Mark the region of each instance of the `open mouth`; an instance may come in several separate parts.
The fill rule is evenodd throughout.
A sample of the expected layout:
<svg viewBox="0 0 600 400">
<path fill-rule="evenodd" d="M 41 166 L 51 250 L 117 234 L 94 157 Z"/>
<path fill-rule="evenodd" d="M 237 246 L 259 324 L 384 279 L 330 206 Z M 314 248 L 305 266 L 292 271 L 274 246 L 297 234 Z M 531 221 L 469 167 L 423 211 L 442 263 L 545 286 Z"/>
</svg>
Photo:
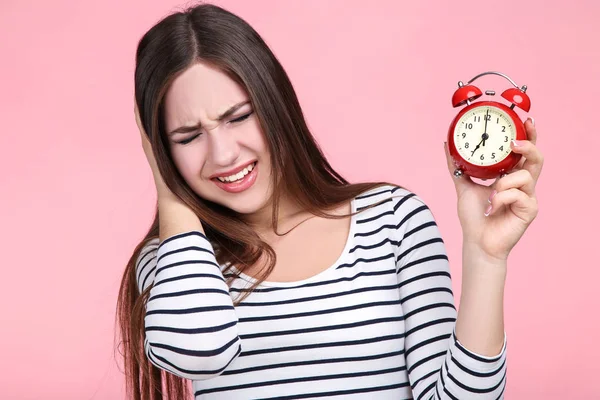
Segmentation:
<svg viewBox="0 0 600 400">
<path fill-rule="evenodd" d="M 224 183 L 232 183 L 237 182 L 241 180 L 245 177 L 253 170 L 257 163 L 256 160 L 255 162 L 246 167 L 241 171 L 236 174 L 231 175 L 226 177 L 220 177 L 214 178 Z"/>
<path fill-rule="evenodd" d="M 237 173 L 229 176 L 221 177 L 216 177 L 212 179 L 219 188 L 231 193 L 238 193 L 246 190 L 252 186 L 256 180 L 257 175 L 258 173 L 257 160 Z"/>
</svg>

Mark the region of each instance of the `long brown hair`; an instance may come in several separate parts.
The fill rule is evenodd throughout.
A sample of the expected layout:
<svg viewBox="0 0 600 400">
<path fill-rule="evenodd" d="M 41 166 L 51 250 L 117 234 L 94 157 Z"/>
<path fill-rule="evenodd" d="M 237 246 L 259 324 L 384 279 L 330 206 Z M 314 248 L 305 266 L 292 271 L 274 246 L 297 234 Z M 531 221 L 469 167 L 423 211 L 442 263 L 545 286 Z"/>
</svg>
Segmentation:
<svg viewBox="0 0 600 400">
<path fill-rule="evenodd" d="M 257 233 L 232 210 L 200 198 L 183 180 L 170 156 L 164 128 L 164 96 L 172 81 L 193 64 L 200 62 L 215 66 L 227 74 L 247 91 L 270 150 L 274 191 L 272 196 L 274 229 L 276 233 L 280 194 L 286 193 L 298 201 L 302 208 L 313 215 L 330 218 L 342 218 L 347 216 L 333 216 L 327 212 L 368 190 L 389 183 L 383 182 L 351 184 L 331 167 L 308 128 L 292 84 L 280 63 L 256 31 L 241 18 L 215 5 L 201 4 L 165 17 L 150 29 L 139 42 L 136 55 L 135 94 L 143 126 L 149 137 L 162 176 L 170 190 L 183 201 L 199 216 L 208 239 L 214 244 L 217 261 L 222 265 L 228 264 L 241 271 L 257 262 L 261 254 L 267 261 L 252 290 L 269 275 L 275 264 L 275 253 L 271 246 L 261 240 Z M 144 353 L 144 317 L 149 288 L 140 294 L 136 280 L 136 262 L 146 244 L 159 236 L 158 206 L 153 221 L 145 237 L 134 250 L 122 278 L 117 307 L 117 322 L 120 326 L 121 340 L 119 347 L 123 355 L 128 397 L 134 399 L 181 399 L 189 396 L 189 381 L 161 370 L 149 362 Z M 223 272 L 235 275 L 234 271 L 230 269 Z"/>
</svg>

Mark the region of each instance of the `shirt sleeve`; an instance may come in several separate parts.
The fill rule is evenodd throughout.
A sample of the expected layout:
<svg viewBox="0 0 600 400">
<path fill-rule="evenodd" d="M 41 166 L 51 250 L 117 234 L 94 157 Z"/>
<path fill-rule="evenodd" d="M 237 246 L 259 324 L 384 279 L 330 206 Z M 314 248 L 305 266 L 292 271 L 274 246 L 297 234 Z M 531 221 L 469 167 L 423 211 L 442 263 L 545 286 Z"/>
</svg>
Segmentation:
<svg viewBox="0 0 600 400">
<path fill-rule="evenodd" d="M 136 264 L 136 277 L 140 292 L 151 285 L 144 322 L 145 335 L 144 346 L 146 355 L 153 364 L 164 370 L 181 377 L 196 380 L 209 379 L 222 373 L 226 368 L 241 352 L 241 344 L 237 328 L 238 321 L 228 287 L 215 257 L 213 247 L 204 235 L 198 231 L 191 231 L 172 236 L 159 243 L 157 239 L 150 241 L 142 250 Z"/>
<path fill-rule="evenodd" d="M 446 249 L 433 215 L 425 203 L 414 193 L 406 191 L 406 195 L 394 199 L 394 213 L 399 219 L 396 231 L 397 251 L 396 263 L 402 308 L 405 316 L 405 355 L 408 373 L 413 395 L 416 400 L 425 399 L 454 399 L 467 400 L 502 399 L 506 381 L 506 334 L 502 349 L 498 355 L 491 357 L 482 356 L 466 349 L 457 339 L 455 333 L 456 311 L 451 285 L 451 279 Z"/>
</svg>

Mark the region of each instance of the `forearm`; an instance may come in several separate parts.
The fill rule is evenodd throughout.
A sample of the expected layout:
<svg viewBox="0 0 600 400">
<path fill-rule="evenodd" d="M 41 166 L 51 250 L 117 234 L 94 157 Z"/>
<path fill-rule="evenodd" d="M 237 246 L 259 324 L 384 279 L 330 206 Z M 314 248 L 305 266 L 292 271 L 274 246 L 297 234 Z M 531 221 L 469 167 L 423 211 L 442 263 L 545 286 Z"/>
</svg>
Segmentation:
<svg viewBox="0 0 600 400">
<path fill-rule="evenodd" d="M 163 196 L 158 196 L 159 224 L 159 239 L 161 243 L 167 238 L 171 237 L 178 234 L 195 230 L 204 233 L 202 225 L 197 215 L 185 204 L 178 198 L 173 195 L 165 195 Z"/>
<path fill-rule="evenodd" d="M 504 316 L 503 303 L 507 264 L 505 260 L 490 259 L 476 249 L 464 244 L 463 251 L 462 286 L 459 307 L 456 324 L 456 335 L 459 342 L 469 350 L 484 356 L 495 356 L 501 351 L 504 341 Z"/>
<path fill-rule="evenodd" d="M 464 255 L 463 288 L 459 316 L 456 311 L 451 287 L 450 266 L 445 247 L 431 211 L 422 207 L 422 200 L 415 196 L 401 202 L 397 208 L 399 221 L 403 221 L 405 215 L 412 216 L 401 225 L 403 235 L 394 238 L 399 244 L 398 279 L 406 330 L 405 343 L 407 365 L 414 399 L 472 399 L 485 400 L 502 398 L 506 371 L 506 352 L 501 352 L 503 343 L 502 314 L 502 290 L 497 290 L 504 277 L 498 272 L 506 270 L 495 265 L 484 265 L 483 257 L 474 257 L 474 252 L 466 251 Z M 495 338 L 488 340 L 491 332 L 495 332 L 499 326 L 498 344 Z M 484 354 L 489 354 L 501 357 L 489 357 Z M 491 294 L 493 287 L 496 295 Z"/>
<path fill-rule="evenodd" d="M 160 244 L 150 251 L 151 258 L 144 256 L 138 262 L 140 280 L 139 287 L 144 289 L 152 285 L 146 305 L 145 325 L 145 352 L 152 363 L 160 368 L 187 379 L 206 379 L 219 375 L 240 352 L 240 341 L 237 328 L 238 321 L 228 287 L 215 257 L 213 248 L 203 233 L 200 221 L 186 205 L 175 199 L 159 197 Z"/>
</svg>

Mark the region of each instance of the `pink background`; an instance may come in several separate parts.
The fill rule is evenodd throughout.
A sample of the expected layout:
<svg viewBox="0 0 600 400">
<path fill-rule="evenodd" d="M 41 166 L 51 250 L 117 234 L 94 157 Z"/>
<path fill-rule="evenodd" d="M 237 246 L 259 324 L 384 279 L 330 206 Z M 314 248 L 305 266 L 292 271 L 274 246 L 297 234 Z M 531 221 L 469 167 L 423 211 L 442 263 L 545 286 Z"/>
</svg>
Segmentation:
<svg viewBox="0 0 600 400">
<path fill-rule="evenodd" d="M 511 254 L 505 304 L 510 357 L 507 399 L 595 398 L 600 355 L 598 228 L 599 219 L 597 166 L 600 153 L 598 98 L 600 91 L 600 4 L 595 1 L 507 1 L 488 3 L 477 1 L 262 1 L 222 0 L 217 3 L 242 16 L 261 33 L 285 66 L 294 84 L 313 130 L 333 164 L 350 180 L 387 179 L 417 192 L 432 208 L 448 246 L 457 300 L 460 293 L 461 235 L 451 178 L 446 168 L 442 144 L 455 111 L 449 103 L 456 84 L 489 69 L 506 73 L 520 85 L 527 84 L 546 165 L 538 186 L 540 215 Z M 2 288 L 0 292 L 0 386 L 2 399 L 122 399 L 123 379 L 113 353 L 114 310 L 119 282 L 125 263 L 150 222 L 155 199 L 153 181 L 143 153 L 133 114 L 133 76 L 135 43 L 152 24 L 181 4 L 173 1 L 61 1 L 3 0 L 0 6 L 0 115 L 2 123 L 1 198 Z M 500 77 L 478 79 L 482 89 L 501 91 L 509 86 Z"/>
</svg>

